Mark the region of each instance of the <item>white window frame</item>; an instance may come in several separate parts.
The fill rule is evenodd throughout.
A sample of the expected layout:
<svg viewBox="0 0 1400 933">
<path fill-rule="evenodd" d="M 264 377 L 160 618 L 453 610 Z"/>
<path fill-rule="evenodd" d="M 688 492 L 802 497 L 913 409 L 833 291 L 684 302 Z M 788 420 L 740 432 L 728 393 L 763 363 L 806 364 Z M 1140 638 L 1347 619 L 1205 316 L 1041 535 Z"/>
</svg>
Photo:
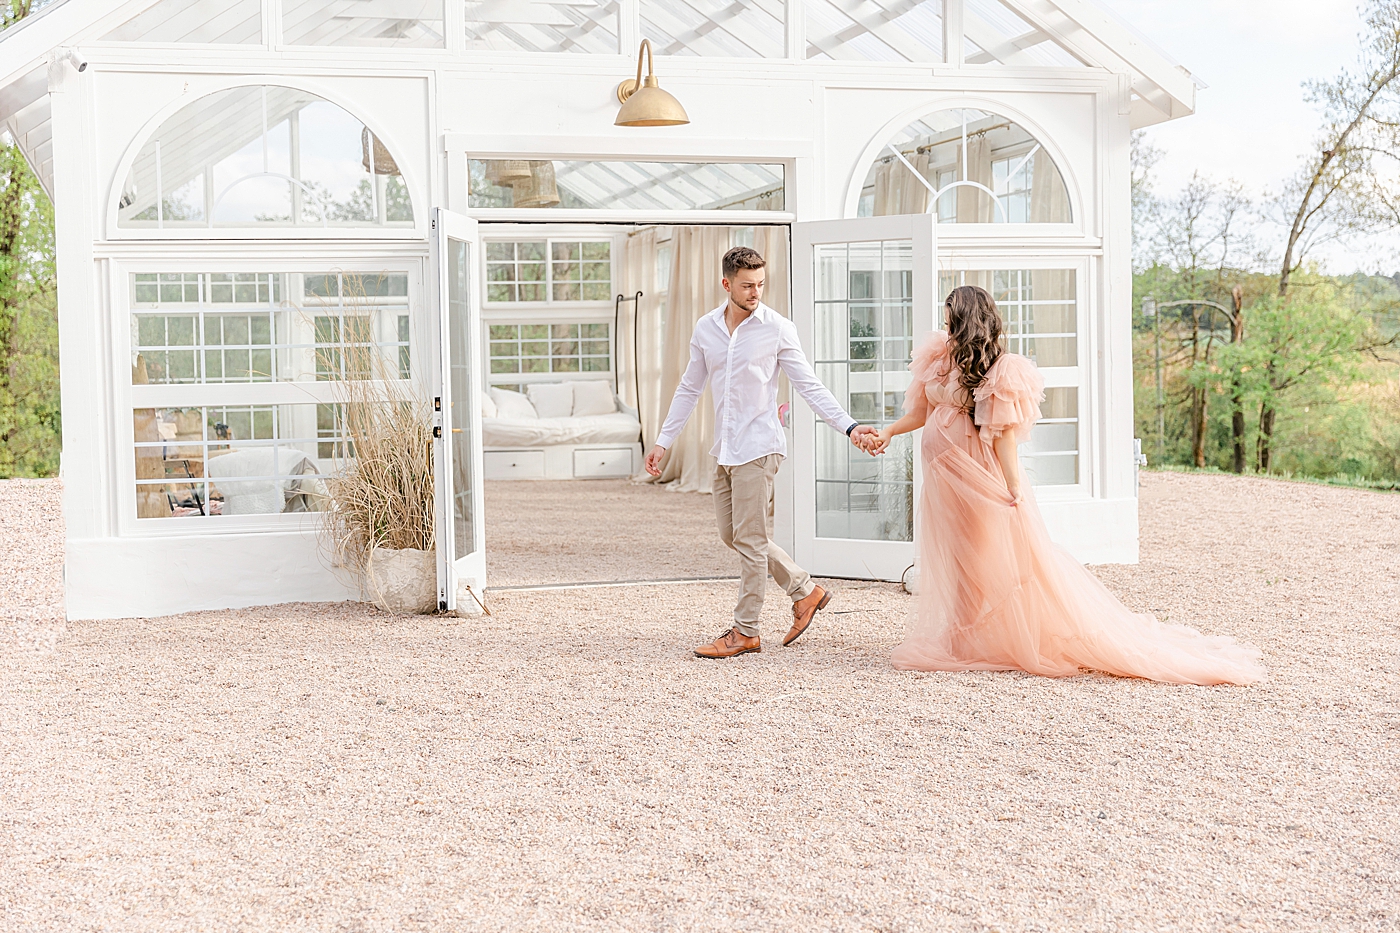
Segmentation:
<svg viewBox="0 0 1400 933">
<path fill-rule="evenodd" d="M 1078 481 L 1074 484 L 1036 486 L 1033 491 L 1039 501 L 1065 501 L 1091 498 L 1099 465 L 1097 457 L 1101 434 L 1098 429 L 1099 407 L 1096 401 L 1096 373 L 1091 361 L 1096 358 L 1099 339 L 1096 323 L 1099 319 L 1097 289 L 1093 287 L 1100 260 L 1099 253 L 1086 251 L 1062 252 L 1045 249 L 1038 251 L 1032 246 L 1018 248 L 983 246 L 941 237 L 937 257 L 938 273 L 1013 269 L 1020 270 L 1073 270 L 1075 274 L 1076 316 L 1076 366 L 1038 367 L 1047 388 L 1066 387 L 1077 388 L 1078 454 Z M 939 296 L 936 309 L 938 328 L 944 328 L 942 301 L 946 296 Z"/>
<path fill-rule="evenodd" d="M 151 228 L 118 226 L 119 202 L 132 167 L 145 145 L 169 119 L 185 106 L 211 94 L 242 87 L 276 86 L 288 88 L 315 95 L 339 107 L 366 127 L 399 160 L 408 147 L 400 146 L 378 126 L 370 123 L 333 89 L 328 89 L 289 74 L 275 74 L 226 79 L 203 87 L 197 99 L 179 98 L 161 108 L 133 135 L 112 176 L 106 204 L 105 237 L 110 242 L 128 241 L 194 243 L 206 241 L 335 240 L 417 241 L 420 245 L 427 240 L 430 210 L 429 200 L 422 195 L 428 190 L 418 166 L 406 163 L 399 166 L 413 212 L 412 226 L 279 226 L 183 227 Z M 326 47 L 331 51 L 345 52 L 341 47 Z M 175 48 L 199 48 L 181 44 Z M 219 48 L 257 48 L 220 46 Z"/>
<path fill-rule="evenodd" d="M 486 385 L 543 383 L 607 378 L 616 389 L 617 383 L 617 334 L 614 326 L 615 298 L 623 268 L 623 245 L 630 225 L 544 223 L 484 223 L 479 227 L 481 244 L 477 281 L 480 289 L 482 327 L 481 344 L 483 351 L 482 369 Z M 489 243 L 507 241 L 598 241 L 604 239 L 611 240 L 611 297 L 605 301 L 585 301 L 490 303 L 486 301 L 487 275 L 486 258 Z M 557 324 L 607 323 L 610 328 L 610 368 L 601 372 L 533 373 L 490 373 L 489 327 L 493 324 Z"/>
<path fill-rule="evenodd" d="M 424 284 L 426 257 L 419 248 L 411 253 L 382 250 L 371 254 L 346 244 L 330 245 L 297 259 L 287 259 L 287 250 L 273 251 L 258 243 L 256 249 L 244 249 L 239 257 L 230 257 L 227 250 L 207 251 L 207 259 L 186 253 L 170 256 L 151 250 L 111 258 L 108 274 L 110 349 L 109 364 L 113 382 L 116 495 L 112 496 L 114 526 L 120 535 L 134 537 L 195 536 L 257 532 L 314 532 L 321 524 L 319 512 L 259 514 L 137 519 L 134 423 L 132 413 L 136 409 L 304 404 L 333 404 L 339 402 L 332 382 L 187 383 L 154 385 L 131 385 L 131 315 L 142 311 L 132 308 L 131 275 L 138 273 L 164 272 L 383 273 L 407 274 L 411 379 L 381 382 L 386 391 L 424 396 L 427 376 L 424 367 L 431 353 L 421 320 L 426 299 Z"/>
<path fill-rule="evenodd" d="M 549 150 L 540 150 L 540 137 L 490 134 L 446 133 L 441 137 L 448 164 L 448 197 L 451 209 L 483 223 L 642 224 L 709 224 L 731 226 L 791 224 L 796 218 L 802 162 L 813 158 L 814 146 L 810 140 L 720 140 L 714 142 L 638 136 L 628 138 L 572 136 L 551 138 Z M 762 163 L 783 165 L 785 211 L 578 209 L 554 208 L 470 208 L 468 160 L 520 159 L 527 160 L 735 163 Z"/>
</svg>

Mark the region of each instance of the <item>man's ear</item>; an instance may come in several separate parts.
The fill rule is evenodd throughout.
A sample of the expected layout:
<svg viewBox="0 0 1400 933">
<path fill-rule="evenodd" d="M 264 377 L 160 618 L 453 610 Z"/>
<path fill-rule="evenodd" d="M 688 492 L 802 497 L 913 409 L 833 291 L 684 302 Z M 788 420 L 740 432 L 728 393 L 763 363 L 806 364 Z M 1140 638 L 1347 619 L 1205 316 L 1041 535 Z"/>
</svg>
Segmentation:
<svg viewBox="0 0 1400 933">
<path fill-rule="evenodd" d="M 731 290 L 731 286 L 728 279 L 722 277 L 721 282 L 722 286 L 727 292 Z"/>
</svg>

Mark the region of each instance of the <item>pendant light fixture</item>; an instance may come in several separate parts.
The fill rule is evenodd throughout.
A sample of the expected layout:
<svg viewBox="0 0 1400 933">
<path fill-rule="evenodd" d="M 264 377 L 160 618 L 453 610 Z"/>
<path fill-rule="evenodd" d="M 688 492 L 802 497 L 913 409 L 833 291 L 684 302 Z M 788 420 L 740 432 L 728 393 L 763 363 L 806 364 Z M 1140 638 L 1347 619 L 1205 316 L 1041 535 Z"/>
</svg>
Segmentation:
<svg viewBox="0 0 1400 933">
<path fill-rule="evenodd" d="M 680 102 L 673 96 L 660 88 L 655 73 L 650 40 L 643 39 L 639 48 L 636 79 L 623 80 L 617 87 L 617 96 L 622 105 L 615 120 L 615 126 L 655 126 L 689 124 L 689 118 Z M 644 81 L 642 77 L 642 62 L 644 53 L 648 64 L 648 73 Z"/>
</svg>

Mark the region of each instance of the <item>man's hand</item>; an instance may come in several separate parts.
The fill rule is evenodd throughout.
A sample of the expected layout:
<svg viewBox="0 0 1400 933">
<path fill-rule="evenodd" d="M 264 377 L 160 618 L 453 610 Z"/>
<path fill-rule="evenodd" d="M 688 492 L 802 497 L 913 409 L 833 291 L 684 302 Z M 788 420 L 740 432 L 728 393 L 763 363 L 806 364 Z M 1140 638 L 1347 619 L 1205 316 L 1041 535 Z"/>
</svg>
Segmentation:
<svg viewBox="0 0 1400 933">
<path fill-rule="evenodd" d="M 660 463 L 666 452 L 667 449 L 658 445 L 653 447 L 646 457 L 644 464 L 647 473 L 653 476 L 661 476 Z"/>
<path fill-rule="evenodd" d="M 854 446 L 867 452 L 871 452 L 872 443 L 877 440 L 878 432 L 874 427 L 867 425 L 858 425 L 851 431 L 850 440 Z"/>
</svg>

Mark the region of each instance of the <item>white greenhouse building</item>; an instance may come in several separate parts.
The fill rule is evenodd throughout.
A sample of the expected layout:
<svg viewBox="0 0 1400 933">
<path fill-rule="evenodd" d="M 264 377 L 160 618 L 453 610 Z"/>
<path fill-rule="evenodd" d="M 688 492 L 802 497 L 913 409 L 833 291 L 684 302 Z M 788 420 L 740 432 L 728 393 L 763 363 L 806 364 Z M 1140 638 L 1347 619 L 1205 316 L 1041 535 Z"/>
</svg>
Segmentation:
<svg viewBox="0 0 1400 933">
<path fill-rule="evenodd" d="M 859 420 L 877 424 L 898 418 L 912 345 L 939 322 L 942 296 L 956 283 L 987 286 L 1004 312 L 1010 349 L 1030 355 L 1047 379 L 1045 415 L 1021 453 L 1053 535 L 1085 562 L 1137 560 L 1131 340 L 1130 137 L 1134 129 L 1192 113 L 1196 81 L 1131 27 L 1087 0 L 59 0 L 0 34 L 0 127 L 17 141 L 55 204 L 62 373 L 66 607 L 69 618 L 108 618 L 358 596 L 355 585 L 332 567 L 319 539 L 322 480 L 345 454 L 337 395 L 346 378 L 369 378 L 443 408 L 437 459 L 441 601 L 484 590 L 492 529 L 482 515 L 485 484 L 501 478 L 581 480 L 636 475 L 678 378 L 692 323 L 719 303 L 718 259 L 731 245 L 754 245 L 770 260 L 768 303 L 794 320 L 820 376 Z M 856 452 L 795 399 L 782 415 L 791 435 L 777 495 L 777 537 L 815 575 L 897 581 L 913 560 L 914 444 L 877 460 Z M 665 481 L 705 491 L 709 421 L 703 404 L 669 459 Z M 663 94 L 647 87 L 623 104 L 646 41 Z M 372 371 L 359 372 L 336 347 L 352 337 L 373 346 Z"/>
</svg>

